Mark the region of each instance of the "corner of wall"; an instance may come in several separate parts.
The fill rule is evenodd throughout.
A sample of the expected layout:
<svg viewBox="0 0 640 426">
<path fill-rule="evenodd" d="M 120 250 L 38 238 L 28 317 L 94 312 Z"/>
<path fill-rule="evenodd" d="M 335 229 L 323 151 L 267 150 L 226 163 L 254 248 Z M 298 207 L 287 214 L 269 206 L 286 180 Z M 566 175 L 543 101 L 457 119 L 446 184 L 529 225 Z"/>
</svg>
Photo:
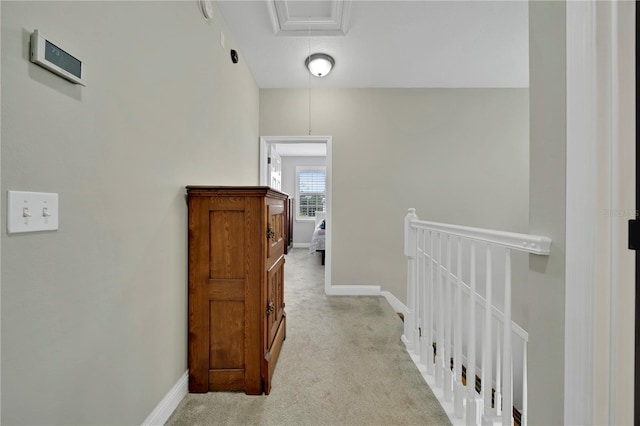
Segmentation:
<svg viewBox="0 0 640 426">
<path fill-rule="evenodd" d="M 145 420 L 143 421 L 142 426 L 163 426 L 188 392 L 188 369 L 163 398 Z"/>
</svg>

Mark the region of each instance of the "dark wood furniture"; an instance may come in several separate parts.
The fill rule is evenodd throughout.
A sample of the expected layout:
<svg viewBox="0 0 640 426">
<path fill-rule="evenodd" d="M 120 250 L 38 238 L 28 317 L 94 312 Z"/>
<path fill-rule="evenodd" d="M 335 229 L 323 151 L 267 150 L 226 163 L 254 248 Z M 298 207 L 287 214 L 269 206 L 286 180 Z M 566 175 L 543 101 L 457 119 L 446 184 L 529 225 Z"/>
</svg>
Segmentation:
<svg viewBox="0 0 640 426">
<path fill-rule="evenodd" d="M 286 203 L 285 212 L 286 216 L 285 217 L 285 246 L 284 253 L 287 254 L 291 249 L 293 245 L 293 225 L 294 221 L 293 214 L 293 198 L 288 198 Z"/>
<path fill-rule="evenodd" d="M 233 187 L 187 186 L 189 218 L 189 392 L 225 391 L 243 391 L 247 394 L 269 394 L 273 372 L 285 337 L 286 323 L 284 287 L 285 208 L 288 195 L 266 187 Z"/>
</svg>

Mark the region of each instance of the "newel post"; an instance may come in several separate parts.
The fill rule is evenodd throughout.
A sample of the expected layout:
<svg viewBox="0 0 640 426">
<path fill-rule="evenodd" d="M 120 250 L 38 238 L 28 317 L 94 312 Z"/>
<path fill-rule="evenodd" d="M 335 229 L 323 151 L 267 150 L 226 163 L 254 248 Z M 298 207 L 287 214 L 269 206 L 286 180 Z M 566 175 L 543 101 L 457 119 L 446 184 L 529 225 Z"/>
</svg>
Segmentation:
<svg viewBox="0 0 640 426">
<path fill-rule="evenodd" d="M 411 223 L 418 220 L 415 208 L 409 208 L 404 220 L 404 253 L 407 258 L 407 310 L 404 322 L 404 332 L 402 340 L 409 351 L 416 349 L 416 331 L 417 327 L 415 314 L 416 310 L 416 278 L 415 265 L 417 254 L 417 230 L 411 227 Z"/>
</svg>

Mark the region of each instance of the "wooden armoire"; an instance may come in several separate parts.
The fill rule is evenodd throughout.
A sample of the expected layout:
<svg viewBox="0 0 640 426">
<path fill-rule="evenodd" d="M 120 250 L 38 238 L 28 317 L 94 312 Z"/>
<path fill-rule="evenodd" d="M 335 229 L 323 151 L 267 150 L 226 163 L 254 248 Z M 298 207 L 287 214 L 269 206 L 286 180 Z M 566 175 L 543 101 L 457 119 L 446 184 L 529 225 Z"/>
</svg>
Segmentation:
<svg viewBox="0 0 640 426">
<path fill-rule="evenodd" d="M 286 333 L 286 315 L 284 311 L 284 256 L 286 220 L 285 209 L 288 196 L 268 187 L 237 187 L 187 186 L 189 221 L 189 333 L 188 343 L 189 392 L 228 391 L 243 391 L 247 394 L 270 394 L 272 376 Z"/>
</svg>

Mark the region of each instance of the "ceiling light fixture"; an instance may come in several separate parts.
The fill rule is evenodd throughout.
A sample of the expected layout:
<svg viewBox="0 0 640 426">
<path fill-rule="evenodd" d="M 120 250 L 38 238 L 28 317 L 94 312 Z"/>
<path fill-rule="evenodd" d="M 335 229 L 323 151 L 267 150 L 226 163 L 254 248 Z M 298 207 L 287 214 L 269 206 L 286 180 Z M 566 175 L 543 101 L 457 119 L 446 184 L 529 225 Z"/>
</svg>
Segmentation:
<svg viewBox="0 0 640 426">
<path fill-rule="evenodd" d="M 305 61 L 305 66 L 309 69 L 310 73 L 318 77 L 323 77 L 327 75 L 331 70 L 335 64 L 334 59 L 330 55 L 322 53 L 316 53 L 308 56 Z"/>
</svg>

